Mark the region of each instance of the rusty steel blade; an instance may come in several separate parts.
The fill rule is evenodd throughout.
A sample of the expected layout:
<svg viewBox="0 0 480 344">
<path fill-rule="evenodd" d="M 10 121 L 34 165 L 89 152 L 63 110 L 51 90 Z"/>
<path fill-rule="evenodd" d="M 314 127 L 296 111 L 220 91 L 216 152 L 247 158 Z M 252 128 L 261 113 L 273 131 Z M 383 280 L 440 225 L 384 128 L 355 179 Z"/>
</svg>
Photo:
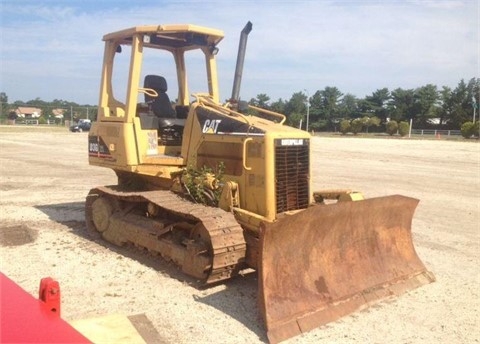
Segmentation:
<svg viewBox="0 0 480 344">
<path fill-rule="evenodd" d="M 316 205 L 294 215 L 287 215 L 274 223 L 263 226 L 260 237 L 261 242 L 259 272 L 259 301 L 267 329 L 269 341 L 275 343 L 297 335 L 339 318 L 387 297 L 396 295 L 434 281 L 434 275 L 427 270 L 414 249 L 411 232 L 411 223 L 418 200 L 396 195 L 353 202 L 344 202 L 328 205 Z"/>
</svg>

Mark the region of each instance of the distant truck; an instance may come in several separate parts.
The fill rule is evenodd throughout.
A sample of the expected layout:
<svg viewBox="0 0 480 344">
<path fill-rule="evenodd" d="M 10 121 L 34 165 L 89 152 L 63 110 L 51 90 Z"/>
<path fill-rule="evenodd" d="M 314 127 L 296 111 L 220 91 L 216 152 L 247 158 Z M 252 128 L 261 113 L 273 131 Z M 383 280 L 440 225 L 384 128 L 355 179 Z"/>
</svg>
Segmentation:
<svg viewBox="0 0 480 344">
<path fill-rule="evenodd" d="M 78 132 L 89 131 L 91 126 L 91 120 L 89 119 L 80 119 L 78 122 L 70 127 L 70 131 L 74 132 Z"/>
</svg>

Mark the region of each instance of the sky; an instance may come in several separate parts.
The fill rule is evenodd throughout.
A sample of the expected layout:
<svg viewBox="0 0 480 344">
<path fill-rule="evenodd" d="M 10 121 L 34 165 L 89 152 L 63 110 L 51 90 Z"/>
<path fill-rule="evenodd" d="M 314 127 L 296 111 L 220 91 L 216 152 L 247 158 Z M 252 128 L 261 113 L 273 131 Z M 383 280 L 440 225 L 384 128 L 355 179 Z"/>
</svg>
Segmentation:
<svg viewBox="0 0 480 344">
<path fill-rule="evenodd" d="M 188 23 L 220 29 L 225 33 L 217 58 L 221 100 L 231 96 L 240 31 L 249 20 L 254 24 L 249 37 L 240 94 L 242 99 L 249 100 L 264 92 L 273 101 L 280 99 L 287 100 L 296 92 L 302 92 L 310 96 L 328 86 L 335 86 L 344 94 L 348 93 L 362 98 L 381 88 L 415 88 L 430 84 L 455 88 L 461 79 L 467 81 L 474 77 L 480 77 L 479 57 L 480 53 L 480 0 L 452 0 L 356 1 L 352 0 L 326 1 L 288 0 L 185 1 L 152 0 L 148 1 L 128 0 L 0 0 L 0 92 L 5 92 L 9 102 L 31 100 L 37 98 L 48 101 L 59 99 L 92 105 L 98 104 L 100 76 L 104 46 L 102 39 L 104 34 L 139 25 Z"/>
</svg>

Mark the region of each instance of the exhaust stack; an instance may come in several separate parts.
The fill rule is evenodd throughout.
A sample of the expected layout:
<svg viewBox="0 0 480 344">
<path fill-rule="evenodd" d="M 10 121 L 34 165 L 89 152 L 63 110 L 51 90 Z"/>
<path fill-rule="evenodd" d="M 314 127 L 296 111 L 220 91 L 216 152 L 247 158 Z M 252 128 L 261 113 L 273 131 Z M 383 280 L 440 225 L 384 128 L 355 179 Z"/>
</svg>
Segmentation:
<svg viewBox="0 0 480 344">
<path fill-rule="evenodd" d="M 246 47 L 248 36 L 252 29 L 252 24 L 249 20 L 241 32 L 238 51 L 237 58 L 236 67 L 233 86 L 231 100 L 232 103 L 238 103 L 239 99 L 240 87 L 243 70 L 244 58 L 245 60 Z"/>
</svg>

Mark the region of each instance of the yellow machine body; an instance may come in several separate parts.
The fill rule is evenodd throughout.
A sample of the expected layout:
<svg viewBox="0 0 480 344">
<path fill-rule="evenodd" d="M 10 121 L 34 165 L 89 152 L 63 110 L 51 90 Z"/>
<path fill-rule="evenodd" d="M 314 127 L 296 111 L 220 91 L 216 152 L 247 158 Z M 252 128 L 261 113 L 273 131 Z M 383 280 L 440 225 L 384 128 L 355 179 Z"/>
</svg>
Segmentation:
<svg viewBox="0 0 480 344">
<path fill-rule="evenodd" d="M 264 317 L 270 341 L 277 342 L 318 326 L 395 293 L 391 289 L 404 291 L 435 280 L 415 253 L 411 233 L 411 220 L 418 201 L 401 195 L 364 201 L 360 194 L 343 191 L 312 192 L 310 134 L 286 125 L 284 115 L 250 106 L 248 114 L 239 110 L 236 102 L 220 103 L 216 61 L 217 46 L 223 37 L 222 31 L 193 25 L 154 25 L 136 27 L 104 35 L 105 49 L 100 90 L 99 113 L 89 132 L 89 164 L 113 169 L 118 176 L 118 185 L 93 189 L 87 198 L 86 209 L 87 225 L 106 239 L 120 245 L 131 242 L 172 259 L 188 274 L 209 283 L 232 277 L 242 268 L 249 267 L 259 270 L 260 308 Z M 205 167 L 215 170 L 220 165 L 224 166 L 222 181 L 204 181 L 206 194 L 219 187 L 221 192 L 216 210 L 178 198 L 173 192 L 184 191 L 182 177 L 188 169 L 200 170 Z M 191 97 L 187 75 L 197 76 L 198 70 L 187 70 L 190 53 L 196 63 L 201 58 L 205 63 L 204 78 L 206 91 L 194 89 Z M 175 100 L 161 112 L 154 102 L 176 89 Z M 324 199 L 340 200 L 334 204 L 325 204 Z M 158 59 L 147 51 L 160 52 Z M 167 92 L 166 78 L 171 85 Z"/>
</svg>

